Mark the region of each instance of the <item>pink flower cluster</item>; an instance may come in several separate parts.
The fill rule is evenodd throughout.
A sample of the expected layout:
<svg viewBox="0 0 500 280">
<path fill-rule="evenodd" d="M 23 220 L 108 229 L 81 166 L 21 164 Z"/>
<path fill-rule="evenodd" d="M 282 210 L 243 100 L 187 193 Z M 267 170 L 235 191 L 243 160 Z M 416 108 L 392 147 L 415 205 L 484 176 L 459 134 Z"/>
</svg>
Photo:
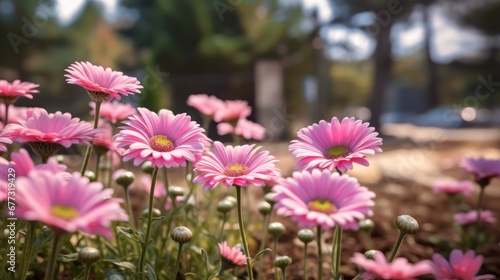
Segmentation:
<svg viewBox="0 0 500 280">
<path fill-rule="evenodd" d="M 246 139 L 250 139 L 261 140 L 265 138 L 265 128 L 258 124 L 248 120 L 247 118 L 251 113 L 251 108 L 246 101 L 240 100 L 231 100 L 223 101 L 214 96 L 209 96 L 205 94 L 199 94 L 197 95 L 190 95 L 187 101 L 187 104 L 195 108 L 205 116 L 213 118 L 214 121 L 219 123 L 217 126 L 217 131 L 219 135 L 224 135 L 233 133 Z"/>
</svg>

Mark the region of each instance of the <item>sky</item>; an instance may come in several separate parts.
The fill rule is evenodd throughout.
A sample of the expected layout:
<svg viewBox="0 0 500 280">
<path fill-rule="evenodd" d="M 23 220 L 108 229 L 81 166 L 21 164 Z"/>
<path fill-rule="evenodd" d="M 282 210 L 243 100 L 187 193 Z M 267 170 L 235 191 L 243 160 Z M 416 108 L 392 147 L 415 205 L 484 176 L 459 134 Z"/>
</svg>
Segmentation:
<svg viewBox="0 0 500 280">
<path fill-rule="evenodd" d="M 454 22 L 446 18 L 440 7 L 435 5 L 430 11 L 430 20 L 435 34 L 431 39 L 431 56 L 435 62 L 448 63 L 459 57 L 480 55 L 482 44 L 484 38 L 476 31 L 457 26 Z M 321 35 L 328 44 L 333 46 L 326 50 L 327 55 L 334 59 L 342 60 L 349 59 L 359 60 L 369 58 L 374 49 L 375 40 L 362 31 L 346 27 L 342 25 L 330 25 L 321 29 Z M 397 24 L 393 27 L 392 34 L 394 53 L 396 57 L 406 55 L 419 50 L 423 47 L 424 39 L 424 28 L 421 13 L 416 12 L 410 16 L 410 24 L 405 25 Z M 112 22 L 120 12 L 119 0 L 58 0 L 56 8 L 59 22 L 63 25 L 71 24 L 82 10 L 83 5 L 90 1 L 102 5 L 105 18 Z M 330 21 L 334 15 L 334 8 L 330 5 L 328 0 L 294 0 L 295 4 L 301 1 L 305 14 L 317 9 L 319 20 L 324 23 Z M 374 13 L 362 13 L 357 16 L 356 22 L 374 22 Z M 342 42 L 347 42 L 356 49 L 348 54 L 345 49 L 334 45 Z"/>
</svg>

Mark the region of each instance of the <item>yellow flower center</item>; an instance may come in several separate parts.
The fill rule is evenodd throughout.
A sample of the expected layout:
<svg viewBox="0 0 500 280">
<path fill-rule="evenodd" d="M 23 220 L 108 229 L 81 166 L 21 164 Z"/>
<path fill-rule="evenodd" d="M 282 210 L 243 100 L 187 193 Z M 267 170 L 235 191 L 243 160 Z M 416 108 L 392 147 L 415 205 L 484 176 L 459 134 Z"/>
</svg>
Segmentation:
<svg viewBox="0 0 500 280">
<path fill-rule="evenodd" d="M 331 159 L 335 159 L 337 158 L 346 156 L 349 152 L 349 149 L 345 147 L 340 145 L 341 146 L 336 146 L 329 148 L 326 152 L 326 157 L 330 158 Z"/>
<path fill-rule="evenodd" d="M 310 201 L 308 204 L 308 208 L 311 210 L 328 214 L 333 213 L 337 211 L 337 208 L 335 204 L 330 201 L 323 199 L 315 199 L 317 200 Z"/>
<path fill-rule="evenodd" d="M 248 174 L 247 173 L 247 167 L 242 164 L 230 164 L 225 167 L 224 174 L 231 177 L 236 177 L 240 176 Z"/>
<path fill-rule="evenodd" d="M 78 210 L 70 206 L 56 205 L 51 208 L 51 214 L 65 220 L 70 220 L 78 216 Z"/>
<path fill-rule="evenodd" d="M 175 147 L 173 141 L 166 136 L 162 135 L 158 135 L 151 137 L 149 140 L 149 144 L 152 149 L 159 152 L 168 152 L 172 151 Z"/>
</svg>

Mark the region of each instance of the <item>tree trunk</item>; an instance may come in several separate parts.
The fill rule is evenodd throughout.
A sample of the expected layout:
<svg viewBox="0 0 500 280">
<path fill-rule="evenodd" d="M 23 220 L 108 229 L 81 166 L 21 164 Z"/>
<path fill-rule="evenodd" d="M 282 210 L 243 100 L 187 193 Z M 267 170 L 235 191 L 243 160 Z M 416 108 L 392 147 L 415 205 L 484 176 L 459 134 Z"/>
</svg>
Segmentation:
<svg viewBox="0 0 500 280">
<path fill-rule="evenodd" d="M 439 106 L 440 102 L 439 94 L 438 89 L 438 76 L 436 64 L 434 62 L 431 57 L 431 45 L 433 36 L 433 32 L 431 24 L 429 17 L 429 6 L 424 6 L 422 10 L 423 12 L 423 19 L 425 30 L 425 40 L 424 44 L 425 46 L 425 60 L 427 64 L 427 70 L 428 80 L 426 92 L 426 109 L 431 109 L 431 108 Z"/>
<path fill-rule="evenodd" d="M 372 91 L 370 103 L 371 116 L 370 125 L 380 132 L 380 118 L 383 112 L 385 101 L 385 97 L 393 63 L 392 56 L 391 30 L 395 20 L 394 18 L 385 26 L 380 26 L 379 32 L 376 36 L 376 47 L 374 53 L 374 71 Z"/>
</svg>

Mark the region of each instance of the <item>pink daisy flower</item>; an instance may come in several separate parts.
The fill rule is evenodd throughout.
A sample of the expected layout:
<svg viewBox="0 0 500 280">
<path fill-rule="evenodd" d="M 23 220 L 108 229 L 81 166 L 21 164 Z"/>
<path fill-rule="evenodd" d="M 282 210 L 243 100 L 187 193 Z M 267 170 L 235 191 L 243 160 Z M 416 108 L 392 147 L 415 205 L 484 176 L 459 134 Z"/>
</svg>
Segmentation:
<svg viewBox="0 0 500 280">
<path fill-rule="evenodd" d="M 11 83 L 5 80 L 0 80 L 0 99 L 3 103 L 10 104 L 14 103 L 19 97 L 25 97 L 31 99 L 34 97 L 30 94 L 40 92 L 34 88 L 40 87 L 39 85 L 34 83 L 26 82 L 21 82 L 20 80 L 16 80 Z"/>
<path fill-rule="evenodd" d="M 108 120 L 113 124 L 126 119 L 131 116 L 137 113 L 136 108 L 129 104 L 121 103 L 115 100 L 111 102 L 102 102 L 99 113 L 100 117 L 104 118 Z M 95 115 L 95 102 L 90 102 L 89 104 L 92 109 L 90 115 Z"/>
<path fill-rule="evenodd" d="M 224 122 L 217 124 L 217 127 L 216 125 L 218 135 L 225 135 L 230 134 L 234 132 L 234 128 L 231 124 Z"/>
<path fill-rule="evenodd" d="M 458 213 L 454 215 L 454 218 L 457 223 L 461 225 L 475 224 L 477 221 L 477 210 L 473 210 L 465 213 Z M 480 211 L 479 216 L 480 221 L 482 222 L 495 223 L 496 221 L 491 211 Z"/>
<path fill-rule="evenodd" d="M 232 133 L 241 136 L 246 139 L 251 139 L 260 140 L 264 139 L 266 131 L 264 127 L 258 124 L 248 120 L 245 118 L 240 118 L 237 123 L 235 127 L 228 123 L 224 122 L 217 124 L 217 131 L 219 135 L 224 135 Z"/>
<path fill-rule="evenodd" d="M 12 144 L 12 140 L 10 138 L 6 137 L 5 136 L 5 130 L 2 129 L 0 132 L 0 151 L 7 151 L 7 147 L 2 143 L 11 144 Z"/>
<path fill-rule="evenodd" d="M 78 85 L 86 89 L 93 101 L 99 102 L 111 100 L 113 98 L 120 100 L 122 95 L 125 96 L 132 95 L 135 93 L 140 93 L 142 87 L 137 79 L 133 77 L 129 77 L 120 72 L 114 71 L 110 68 L 105 69 L 101 66 L 97 66 L 93 65 L 89 62 L 75 62 L 66 69 L 67 74 L 65 75 L 67 83 Z"/>
<path fill-rule="evenodd" d="M 106 122 L 99 122 L 98 128 L 101 132 L 95 135 L 94 142 L 94 149 L 98 155 L 103 155 L 109 152 L 115 153 L 121 156 L 125 149 L 118 148 L 116 143 L 113 138 L 112 129 L 111 125 Z"/>
<path fill-rule="evenodd" d="M 10 106 L 9 107 L 9 123 L 18 123 L 22 121 L 25 121 L 31 117 L 32 117 L 34 112 L 40 110 L 44 110 L 43 108 L 37 107 L 19 107 L 12 105 Z M 1 118 L 4 123 L 5 121 L 4 119 L 5 115 L 5 106 L 4 104 L 0 104 L 0 118 Z"/>
<path fill-rule="evenodd" d="M 250 115 L 251 111 L 251 107 L 249 106 L 247 101 L 239 100 L 226 100 L 221 108 L 217 109 L 214 114 L 214 121 L 219 122 L 225 122 L 239 119 L 240 118 L 244 118 Z"/>
<path fill-rule="evenodd" d="M 489 180 L 494 177 L 500 177 L 500 159 L 486 159 L 481 157 L 476 159 L 477 158 L 468 157 L 462 159 L 460 163 L 460 167 L 464 168 L 468 172 L 472 174 L 478 182 L 479 181 L 485 179 Z"/>
<path fill-rule="evenodd" d="M 277 160 L 274 156 L 270 155 L 268 151 L 258 151 L 260 147 L 254 149 L 255 145 L 229 146 L 225 146 L 220 142 L 216 141 L 214 144 L 214 152 L 205 152 L 200 161 L 196 162 L 194 171 L 200 174 L 192 181 L 196 183 L 204 183 L 204 189 L 213 189 L 220 183 L 230 186 L 236 185 L 241 187 L 245 187 L 251 184 L 261 187 L 265 185 L 265 181 L 271 178 L 276 173 L 275 164 Z"/>
<path fill-rule="evenodd" d="M 260 140 L 264 139 L 266 131 L 264 127 L 259 124 L 253 122 L 248 120 L 245 118 L 240 118 L 235 128 L 235 134 L 243 137 L 246 139 L 251 139 Z"/>
<path fill-rule="evenodd" d="M 145 161 L 150 161 L 154 167 L 172 167 L 185 166 L 187 161 L 193 162 L 200 156 L 207 138 L 204 134 L 204 130 L 186 114 L 181 114 L 175 115 L 170 111 L 163 109 L 157 114 L 145 108 L 138 108 L 139 114 L 129 117 L 129 120 L 122 122 L 126 125 L 120 127 L 121 131 L 114 137 L 120 148 L 127 148 L 123 155 L 123 160 L 127 161 L 134 158 L 133 165 L 138 165 Z"/>
<path fill-rule="evenodd" d="M 228 246 L 226 241 L 225 241 L 221 243 L 218 243 L 219 251 L 220 249 L 220 254 L 223 259 L 223 263 L 225 261 L 230 263 L 233 267 L 237 266 L 241 266 L 246 264 L 246 257 L 243 253 L 240 248 L 236 247 L 230 247 Z"/>
<path fill-rule="evenodd" d="M 299 140 L 292 140 L 289 149 L 294 157 L 298 159 L 295 169 L 310 169 L 315 168 L 333 170 L 337 168 L 342 172 L 353 168 L 353 163 L 360 164 L 366 166 L 370 164 L 365 158 L 383 150 L 378 146 L 382 145 L 382 139 L 377 137 L 378 133 L 374 132 L 374 128 L 368 127 L 369 124 L 353 118 L 344 118 L 341 122 L 335 117 L 333 117 L 330 124 L 322 119 L 318 124 L 314 124 L 300 130 L 297 134 Z"/>
<path fill-rule="evenodd" d="M 394 259 L 391 263 L 387 261 L 383 253 L 379 252 L 376 252 L 373 260 L 367 258 L 364 254 L 358 253 L 354 253 L 354 256 L 350 260 L 361 268 L 367 272 L 361 274 L 361 279 L 389 279 L 408 280 L 415 279 L 419 276 L 432 273 L 432 269 L 431 262 L 426 260 L 413 264 L 409 263 L 407 259 L 402 257 Z"/>
<path fill-rule="evenodd" d="M 13 152 L 11 155 L 11 161 L 0 162 L 0 180 L 7 180 L 8 168 L 15 168 L 16 177 L 28 176 L 31 171 L 36 170 L 41 170 L 50 171 L 54 173 L 60 173 L 66 171 L 67 167 L 62 164 L 58 164 L 56 159 L 50 159 L 47 164 L 43 164 L 35 165 L 35 164 L 26 149 L 21 149 L 17 152 Z"/>
<path fill-rule="evenodd" d="M 205 94 L 198 94 L 196 95 L 191 95 L 189 96 L 187 101 L 187 105 L 193 107 L 202 113 L 203 115 L 210 116 L 215 115 L 213 114 L 224 106 L 224 102 L 216 97 L 214 96 L 209 96 Z"/>
<path fill-rule="evenodd" d="M 442 255 L 436 253 L 433 256 L 433 264 L 432 262 L 433 273 L 436 279 L 451 279 L 470 280 L 491 279 L 495 279 L 494 275 L 484 275 L 476 276 L 480 269 L 484 258 L 480 255 L 476 255 L 472 249 L 464 253 L 460 249 L 455 249 L 451 251 L 449 263 Z"/>
<path fill-rule="evenodd" d="M 87 177 L 82 177 L 76 172 L 67 180 L 63 179 L 60 175 L 45 171 L 30 172 L 29 177 L 18 178 L 16 191 L 17 201 L 16 215 L 20 218 L 30 221 L 38 221 L 44 223 L 50 227 L 70 233 L 79 231 L 92 235 L 101 235 L 109 239 L 113 236 L 111 225 L 112 221 L 127 221 L 128 217 L 124 210 L 120 207 L 121 199 L 112 198 L 113 189 L 103 189 L 102 184 L 97 182 L 90 183 Z"/>
<path fill-rule="evenodd" d="M 366 188 L 359 185 L 358 180 L 346 174 L 342 175 L 325 170 L 314 169 L 311 171 L 305 170 L 301 172 L 293 172 L 293 178 L 286 178 L 273 187 L 275 206 L 278 215 L 285 216 L 289 216 L 298 223 L 300 227 L 311 227 L 320 226 L 325 230 L 338 226 L 344 229 L 358 229 L 358 220 L 366 219 L 364 217 L 373 215 L 373 211 L 369 207 L 375 205 L 373 198 L 377 195 Z"/>
<path fill-rule="evenodd" d="M 464 180 L 465 181 L 443 180 L 439 180 L 441 181 L 436 181 L 432 186 L 434 192 L 439 193 L 439 192 L 449 194 L 460 194 L 466 196 L 470 195 L 470 194 L 474 188 L 474 184 L 472 182 Z"/>
<path fill-rule="evenodd" d="M 38 110 L 34 112 L 32 117 L 25 121 L 21 121 L 19 124 L 13 123 L 7 125 L 4 130 L 7 137 L 15 141 L 22 143 L 52 143 L 61 145 L 67 148 L 74 144 L 82 144 L 89 145 L 93 139 L 94 135 L 100 132 L 100 130 L 92 129 L 92 125 L 88 122 L 82 121 L 78 118 L 72 118 L 71 114 L 58 112 L 49 114 L 46 110 Z"/>
</svg>

